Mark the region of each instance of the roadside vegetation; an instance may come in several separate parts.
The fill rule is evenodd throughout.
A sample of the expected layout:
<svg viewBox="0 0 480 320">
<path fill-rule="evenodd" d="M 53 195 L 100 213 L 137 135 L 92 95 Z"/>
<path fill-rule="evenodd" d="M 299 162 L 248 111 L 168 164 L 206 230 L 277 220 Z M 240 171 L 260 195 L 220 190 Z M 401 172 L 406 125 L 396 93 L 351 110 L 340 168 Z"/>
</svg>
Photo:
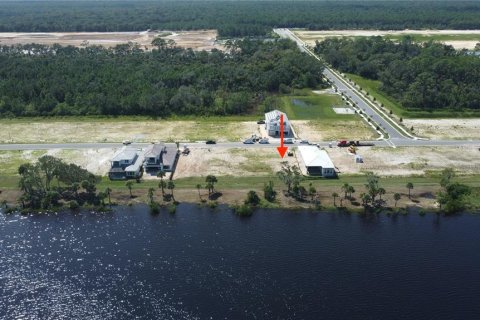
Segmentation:
<svg viewBox="0 0 480 320">
<path fill-rule="evenodd" d="M 440 29 L 480 29 L 478 15 L 480 11 L 480 4 L 470 1 L 411 2 L 373 1 L 295 1 L 294 3 L 285 1 L 209 1 L 108 1 L 88 2 L 78 1 L 4 2 L 0 2 L 0 32 L 8 32 L 123 31 L 135 31 L 151 29 L 171 30 L 218 29 L 220 37 L 263 36 L 269 34 L 273 27 L 308 28 L 313 30 L 332 29 L 358 29 L 365 28 L 389 30 L 396 29 L 423 29 L 427 28 Z"/>
<path fill-rule="evenodd" d="M 445 115 L 449 114 L 462 115 L 480 115 L 480 94 L 477 89 L 480 85 L 480 77 L 478 73 L 480 69 L 480 60 L 476 57 L 463 52 L 455 51 L 452 47 L 433 42 L 422 44 L 415 43 L 411 38 L 405 37 L 399 43 L 380 37 L 348 39 L 329 39 L 317 43 L 315 51 L 323 56 L 329 64 L 343 72 L 358 75 L 363 78 L 355 78 L 363 89 L 372 91 L 370 94 L 386 106 L 403 115 L 427 115 L 434 114 Z"/>
</svg>

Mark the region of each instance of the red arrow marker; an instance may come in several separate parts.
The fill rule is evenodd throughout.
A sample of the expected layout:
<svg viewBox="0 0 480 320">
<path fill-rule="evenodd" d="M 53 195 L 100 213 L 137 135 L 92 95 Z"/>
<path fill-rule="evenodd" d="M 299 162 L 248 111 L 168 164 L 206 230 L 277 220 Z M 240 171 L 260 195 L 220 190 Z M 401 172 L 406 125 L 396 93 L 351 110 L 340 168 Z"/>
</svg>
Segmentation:
<svg viewBox="0 0 480 320">
<path fill-rule="evenodd" d="M 280 155 L 282 159 L 288 149 L 288 147 L 285 147 L 284 144 L 284 125 L 283 114 L 281 114 L 280 117 L 280 132 L 281 146 L 279 147 L 277 147 L 278 152 Z"/>
</svg>

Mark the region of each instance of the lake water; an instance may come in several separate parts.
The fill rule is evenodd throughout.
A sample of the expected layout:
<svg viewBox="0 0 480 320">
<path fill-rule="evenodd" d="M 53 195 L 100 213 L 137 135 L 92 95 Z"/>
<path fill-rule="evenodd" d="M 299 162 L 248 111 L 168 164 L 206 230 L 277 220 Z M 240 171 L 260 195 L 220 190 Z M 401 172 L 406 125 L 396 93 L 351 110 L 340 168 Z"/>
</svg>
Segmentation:
<svg viewBox="0 0 480 320">
<path fill-rule="evenodd" d="M 390 217 L 383 215 L 367 218 L 351 215 L 303 212 L 258 211 L 250 218 L 238 218 L 227 209 L 212 210 L 191 205 L 180 205 L 175 216 L 164 212 L 155 216 L 150 215 L 146 207 L 118 208 L 115 213 L 105 214 L 90 213 L 24 217 L 0 215 L 0 319 L 287 319 L 480 319 L 480 216 L 466 215 L 448 218 L 427 215 L 423 217 L 416 215 Z"/>
</svg>

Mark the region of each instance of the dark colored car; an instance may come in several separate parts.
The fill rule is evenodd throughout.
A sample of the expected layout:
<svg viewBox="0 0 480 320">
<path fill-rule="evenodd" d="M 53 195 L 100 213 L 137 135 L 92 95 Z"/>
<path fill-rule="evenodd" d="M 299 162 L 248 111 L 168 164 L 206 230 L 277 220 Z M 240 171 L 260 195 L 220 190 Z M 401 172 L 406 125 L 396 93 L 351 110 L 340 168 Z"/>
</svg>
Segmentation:
<svg viewBox="0 0 480 320">
<path fill-rule="evenodd" d="M 257 124 L 265 124 L 265 121 L 264 120 L 261 120 L 257 121 Z"/>
<path fill-rule="evenodd" d="M 214 140 L 208 140 L 207 139 L 206 144 L 216 144 L 216 141 Z"/>
</svg>

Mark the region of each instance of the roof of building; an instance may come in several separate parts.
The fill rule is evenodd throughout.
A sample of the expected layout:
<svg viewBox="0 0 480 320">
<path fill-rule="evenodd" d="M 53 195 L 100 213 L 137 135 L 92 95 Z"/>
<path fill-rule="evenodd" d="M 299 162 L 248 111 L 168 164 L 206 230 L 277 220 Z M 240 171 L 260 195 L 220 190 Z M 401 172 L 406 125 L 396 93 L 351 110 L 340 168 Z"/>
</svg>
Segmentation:
<svg viewBox="0 0 480 320">
<path fill-rule="evenodd" d="M 144 154 L 145 158 L 152 157 L 159 157 L 165 148 L 165 144 L 163 143 L 159 143 L 161 144 L 152 144 L 147 147 L 144 152 Z"/>
<path fill-rule="evenodd" d="M 288 118 L 286 114 L 278 110 L 274 110 L 267 113 L 265 113 L 265 117 L 266 121 L 279 121 L 280 119 L 280 115 L 283 114 L 284 116 L 284 122 L 288 121 Z"/>
<path fill-rule="evenodd" d="M 132 147 L 126 146 L 125 146 L 117 152 L 114 156 L 111 161 L 131 160 L 134 159 L 137 154 L 137 149 Z"/>
<path fill-rule="evenodd" d="M 333 163 L 328 154 L 325 150 L 322 150 L 315 146 L 299 146 L 298 149 L 302 157 L 306 167 L 314 167 L 331 168 L 335 168 Z"/>
<path fill-rule="evenodd" d="M 131 165 L 125 168 L 126 173 L 127 171 L 132 172 L 132 171 L 135 172 L 139 171 L 139 170 L 143 164 L 144 159 L 143 155 L 139 155 L 135 162 Z"/>
</svg>

